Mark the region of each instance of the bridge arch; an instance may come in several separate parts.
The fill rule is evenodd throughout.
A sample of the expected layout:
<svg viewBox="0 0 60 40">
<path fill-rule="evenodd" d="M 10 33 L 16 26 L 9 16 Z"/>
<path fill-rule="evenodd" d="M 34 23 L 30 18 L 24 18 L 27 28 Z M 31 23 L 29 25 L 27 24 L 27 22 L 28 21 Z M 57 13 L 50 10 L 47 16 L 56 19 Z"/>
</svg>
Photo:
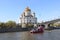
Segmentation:
<svg viewBox="0 0 60 40">
<path fill-rule="evenodd" d="M 45 25 L 45 28 L 52 27 L 54 27 L 52 25 L 57 22 L 60 22 L 60 19 L 55 19 L 57 20 L 46 21 L 48 22 L 39 23 Z"/>
</svg>

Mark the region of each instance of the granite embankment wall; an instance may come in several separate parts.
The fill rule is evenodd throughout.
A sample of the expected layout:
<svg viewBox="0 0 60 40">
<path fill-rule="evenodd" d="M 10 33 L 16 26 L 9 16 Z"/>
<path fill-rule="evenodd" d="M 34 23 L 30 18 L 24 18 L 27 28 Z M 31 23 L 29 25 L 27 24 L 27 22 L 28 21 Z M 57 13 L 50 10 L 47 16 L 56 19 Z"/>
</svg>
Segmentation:
<svg viewBox="0 0 60 40">
<path fill-rule="evenodd" d="M 12 28 L 8 29 L 0 29 L 0 33 L 9 32 L 18 32 L 27 31 L 31 30 L 28 28 Z"/>
</svg>

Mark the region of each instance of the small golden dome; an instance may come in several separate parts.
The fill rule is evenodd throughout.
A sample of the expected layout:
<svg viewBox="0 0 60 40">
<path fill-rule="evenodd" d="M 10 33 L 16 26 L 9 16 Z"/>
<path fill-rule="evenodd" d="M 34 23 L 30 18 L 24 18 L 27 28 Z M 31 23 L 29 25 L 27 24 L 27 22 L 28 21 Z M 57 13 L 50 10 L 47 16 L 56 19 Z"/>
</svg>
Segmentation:
<svg viewBox="0 0 60 40">
<path fill-rule="evenodd" d="M 26 11 L 31 11 L 28 6 L 25 10 Z"/>
</svg>

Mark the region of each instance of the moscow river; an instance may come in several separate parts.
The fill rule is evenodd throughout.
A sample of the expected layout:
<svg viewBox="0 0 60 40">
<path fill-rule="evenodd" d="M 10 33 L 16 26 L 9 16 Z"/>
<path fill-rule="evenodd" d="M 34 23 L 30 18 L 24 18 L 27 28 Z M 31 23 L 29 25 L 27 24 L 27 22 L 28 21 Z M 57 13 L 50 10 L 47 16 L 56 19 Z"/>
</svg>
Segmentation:
<svg viewBox="0 0 60 40">
<path fill-rule="evenodd" d="M 52 30 L 51 32 L 49 31 L 45 31 L 42 35 L 41 33 L 35 34 L 33 34 L 27 31 L 28 32 L 17 32 L 5 33 L 0 33 L 0 40 L 60 40 L 60 30 Z"/>
</svg>

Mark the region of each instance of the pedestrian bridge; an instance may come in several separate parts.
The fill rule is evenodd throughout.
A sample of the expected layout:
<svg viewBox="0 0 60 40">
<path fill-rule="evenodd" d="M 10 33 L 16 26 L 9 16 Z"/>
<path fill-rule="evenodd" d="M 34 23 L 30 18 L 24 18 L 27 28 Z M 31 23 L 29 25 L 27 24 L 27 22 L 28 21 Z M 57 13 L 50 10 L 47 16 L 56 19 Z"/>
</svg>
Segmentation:
<svg viewBox="0 0 60 40">
<path fill-rule="evenodd" d="M 45 25 L 45 28 L 49 28 L 47 27 L 51 24 L 60 22 L 60 19 L 56 19 L 54 20 L 43 22 L 37 25 L 43 25 L 41 24 Z"/>
</svg>

